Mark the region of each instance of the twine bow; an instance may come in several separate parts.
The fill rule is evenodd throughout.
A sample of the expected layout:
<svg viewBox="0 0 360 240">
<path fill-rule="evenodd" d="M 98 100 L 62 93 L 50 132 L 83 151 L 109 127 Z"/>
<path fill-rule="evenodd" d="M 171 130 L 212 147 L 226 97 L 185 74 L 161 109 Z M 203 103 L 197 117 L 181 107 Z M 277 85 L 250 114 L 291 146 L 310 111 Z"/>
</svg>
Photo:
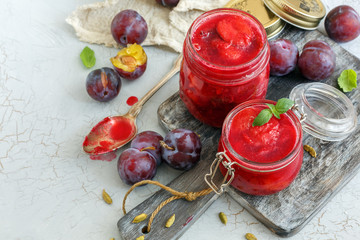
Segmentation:
<svg viewBox="0 0 360 240">
<path fill-rule="evenodd" d="M 148 180 L 143 180 L 133 185 L 124 196 L 122 210 L 123 208 L 123 213 L 126 214 L 125 205 L 126 200 L 128 196 L 136 187 L 147 184 L 152 184 L 158 186 L 172 194 L 173 196 L 162 202 L 153 212 L 150 217 L 147 228 L 147 232 L 150 232 L 153 220 L 159 211 L 167 204 L 175 200 L 180 199 L 185 199 L 188 201 L 193 201 L 197 199 L 199 197 L 204 196 L 214 191 L 210 188 L 205 189 L 197 192 L 180 192 L 175 190 L 156 181 Z"/>
</svg>

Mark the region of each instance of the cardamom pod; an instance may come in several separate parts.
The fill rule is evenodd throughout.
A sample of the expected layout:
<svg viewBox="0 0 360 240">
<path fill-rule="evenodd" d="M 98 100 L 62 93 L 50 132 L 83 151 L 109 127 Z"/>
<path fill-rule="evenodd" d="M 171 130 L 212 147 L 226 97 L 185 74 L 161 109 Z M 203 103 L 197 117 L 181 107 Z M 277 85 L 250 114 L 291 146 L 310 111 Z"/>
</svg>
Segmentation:
<svg viewBox="0 0 360 240">
<path fill-rule="evenodd" d="M 313 149 L 312 147 L 308 145 L 304 145 L 304 150 L 308 152 L 312 157 L 316 158 L 317 155 L 315 149 L 314 151 L 314 147 Z"/>
<path fill-rule="evenodd" d="M 175 220 L 175 214 L 173 214 L 167 221 L 165 225 L 166 228 L 168 228 L 172 226 Z"/>
<path fill-rule="evenodd" d="M 227 223 L 227 215 L 226 217 L 225 213 L 221 212 L 219 213 L 219 217 L 222 223 L 226 225 Z"/>
<path fill-rule="evenodd" d="M 147 214 L 143 213 L 137 216 L 133 219 L 132 223 L 138 223 L 143 221 L 147 218 Z"/>
<path fill-rule="evenodd" d="M 141 236 L 135 239 L 138 240 L 144 240 L 144 238 L 145 240 L 144 235 Z"/>
<path fill-rule="evenodd" d="M 112 204 L 112 199 L 109 194 L 104 190 L 106 189 L 103 189 L 102 196 L 104 201 L 108 204 Z"/>
<path fill-rule="evenodd" d="M 245 238 L 248 240 L 257 240 L 257 239 L 254 235 L 250 233 L 246 233 Z"/>
</svg>

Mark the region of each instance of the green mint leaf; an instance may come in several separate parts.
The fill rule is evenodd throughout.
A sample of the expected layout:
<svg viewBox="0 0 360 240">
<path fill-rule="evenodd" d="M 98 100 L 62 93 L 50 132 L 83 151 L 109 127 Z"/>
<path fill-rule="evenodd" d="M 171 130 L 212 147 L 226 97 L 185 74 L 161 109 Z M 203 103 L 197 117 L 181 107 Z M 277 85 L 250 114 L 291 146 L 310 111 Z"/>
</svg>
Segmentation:
<svg viewBox="0 0 360 240">
<path fill-rule="evenodd" d="M 355 71 L 351 69 L 347 69 L 349 70 L 343 70 L 338 79 L 338 83 L 341 89 L 345 92 L 349 92 L 353 90 L 353 89 L 357 87 L 357 75 Z"/>
<path fill-rule="evenodd" d="M 270 104 L 265 104 L 268 106 L 272 113 L 276 118 L 280 119 L 280 115 L 278 114 L 280 114 L 277 110 L 275 106 L 276 105 Z"/>
<path fill-rule="evenodd" d="M 291 100 L 286 98 L 283 98 L 279 99 L 275 107 L 278 113 L 280 114 L 285 113 L 294 105 L 294 101 Z"/>
<path fill-rule="evenodd" d="M 268 122 L 271 118 L 273 114 L 272 113 L 270 109 L 263 109 L 254 120 L 252 124 L 253 128 L 255 126 L 261 126 Z"/>
<path fill-rule="evenodd" d="M 94 66 L 96 62 L 96 60 L 95 55 L 93 50 L 88 47 L 85 47 L 82 51 L 80 55 L 80 57 L 82 61 L 85 66 L 85 67 L 90 68 Z"/>
<path fill-rule="evenodd" d="M 253 128 L 255 126 L 261 126 L 268 122 L 274 114 L 276 118 L 280 119 L 280 114 L 286 113 L 294 104 L 294 101 L 291 100 L 286 98 L 282 98 L 280 99 L 279 99 L 275 106 L 272 104 L 265 104 L 270 108 L 263 109 L 254 120 L 252 124 Z"/>
</svg>

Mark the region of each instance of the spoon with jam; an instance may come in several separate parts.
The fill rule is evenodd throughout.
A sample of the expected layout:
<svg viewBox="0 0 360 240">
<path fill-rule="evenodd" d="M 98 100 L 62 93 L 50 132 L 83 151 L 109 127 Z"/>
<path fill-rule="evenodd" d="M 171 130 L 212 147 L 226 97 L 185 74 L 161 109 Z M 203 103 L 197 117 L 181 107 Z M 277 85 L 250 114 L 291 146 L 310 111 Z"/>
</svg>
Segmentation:
<svg viewBox="0 0 360 240">
<path fill-rule="evenodd" d="M 136 118 L 142 109 L 143 105 L 173 76 L 180 70 L 180 66 L 182 58 L 182 54 L 181 53 L 175 61 L 171 70 L 148 92 L 136 103 L 132 106 L 126 114 L 121 116 L 115 116 L 107 117 L 94 126 L 90 132 L 85 138 L 83 145 L 83 150 L 87 153 L 92 155 L 96 155 L 103 154 L 113 151 L 121 147 L 126 144 L 130 141 L 135 137 L 137 133 Z"/>
</svg>

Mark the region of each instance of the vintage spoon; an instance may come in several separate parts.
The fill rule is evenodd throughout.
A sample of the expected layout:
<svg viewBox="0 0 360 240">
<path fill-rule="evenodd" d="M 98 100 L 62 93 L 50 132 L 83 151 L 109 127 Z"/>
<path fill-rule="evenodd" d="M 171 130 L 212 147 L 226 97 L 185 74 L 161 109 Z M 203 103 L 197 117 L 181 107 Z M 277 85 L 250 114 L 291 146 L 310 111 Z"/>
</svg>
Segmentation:
<svg viewBox="0 0 360 240">
<path fill-rule="evenodd" d="M 182 54 L 180 54 L 174 63 L 172 68 L 158 83 L 135 104 L 133 105 L 125 115 L 121 116 L 117 116 L 107 117 L 97 124 L 93 128 L 90 132 L 85 138 L 83 145 L 83 150 L 87 153 L 94 155 L 104 154 L 115 150 L 121 147 L 130 141 L 134 138 L 137 132 L 136 119 L 141 110 L 143 105 L 175 74 L 180 70 L 180 66 L 182 58 Z"/>
</svg>

